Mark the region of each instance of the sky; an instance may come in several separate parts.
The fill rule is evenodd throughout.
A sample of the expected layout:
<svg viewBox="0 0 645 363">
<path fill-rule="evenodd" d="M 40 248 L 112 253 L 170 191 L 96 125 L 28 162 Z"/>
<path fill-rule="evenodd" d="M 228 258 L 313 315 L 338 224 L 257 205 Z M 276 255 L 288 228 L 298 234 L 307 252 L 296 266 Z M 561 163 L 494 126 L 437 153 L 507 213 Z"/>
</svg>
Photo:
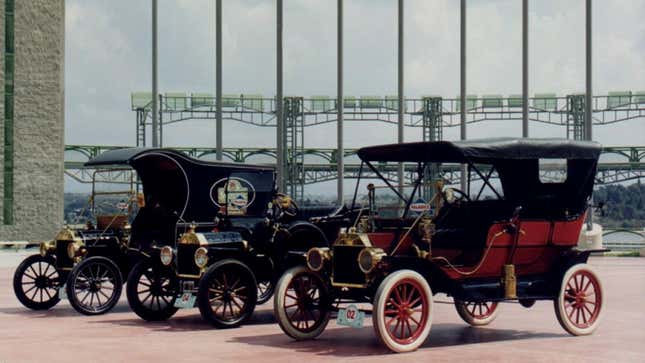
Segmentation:
<svg viewBox="0 0 645 363">
<path fill-rule="evenodd" d="M 149 0 L 66 0 L 66 144 L 134 145 L 135 141 L 135 113 L 130 110 L 130 93 L 151 90 L 151 12 Z M 561 96 L 585 90 L 585 0 L 535 0 L 529 2 L 529 94 L 554 92 Z M 405 0 L 405 94 L 408 98 L 429 95 L 456 96 L 459 92 L 459 0 Z M 159 92 L 215 92 L 214 0 L 159 0 L 158 20 Z M 521 94 L 521 0 L 469 0 L 467 12 L 467 94 Z M 346 95 L 395 95 L 397 88 L 397 0 L 345 0 L 345 72 L 344 91 Z M 336 0 L 284 0 L 284 95 L 336 95 Z M 260 94 L 271 98 L 275 93 L 275 0 L 223 0 L 223 86 L 225 94 Z M 593 5 L 593 85 L 595 94 L 624 90 L 645 91 L 645 0 L 594 0 Z M 215 146 L 214 120 L 195 120 L 169 126 L 164 131 L 164 146 Z M 224 120 L 224 147 L 274 147 L 275 129 L 255 127 Z M 606 145 L 645 145 L 645 118 L 594 128 L 594 138 Z M 348 123 L 346 127 L 345 148 L 396 141 L 396 127 L 380 123 Z M 521 120 L 485 122 L 469 126 L 468 137 L 521 136 Z M 335 147 L 336 124 L 308 127 L 305 132 L 306 147 Z M 565 137 L 565 128 L 531 123 L 531 137 Z M 406 128 L 405 141 L 421 140 L 420 128 Z M 458 139 L 459 128 L 446 128 L 444 139 Z"/>
</svg>

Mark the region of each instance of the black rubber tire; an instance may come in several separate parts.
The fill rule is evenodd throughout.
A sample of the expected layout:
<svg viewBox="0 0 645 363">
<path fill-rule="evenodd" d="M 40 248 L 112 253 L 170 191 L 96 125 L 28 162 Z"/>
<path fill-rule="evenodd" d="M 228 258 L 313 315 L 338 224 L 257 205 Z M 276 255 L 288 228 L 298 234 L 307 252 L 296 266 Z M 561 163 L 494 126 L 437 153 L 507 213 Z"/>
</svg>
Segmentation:
<svg viewBox="0 0 645 363">
<path fill-rule="evenodd" d="M 67 280 L 66 287 L 66 291 L 68 299 L 73 308 L 80 313 L 86 315 L 98 315 L 103 314 L 109 311 L 117 304 L 122 292 L 123 282 L 121 274 L 119 269 L 114 262 L 105 257 L 95 256 L 84 260 L 77 264 L 71 272 Z M 96 282 L 96 291 L 78 290 L 87 285 Z M 101 304 L 101 296 L 107 300 Z M 98 305 L 93 305 L 95 297 Z M 86 303 L 89 296 L 89 305 Z"/>
<path fill-rule="evenodd" d="M 168 319 L 174 315 L 179 309 L 173 306 L 176 298 L 177 279 L 172 271 L 156 271 L 149 261 L 143 260 L 136 264 L 128 276 L 126 287 L 126 293 L 129 304 L 131 308 L 138 316 L 147 321 L 163 321 Z M 147 286 L 149 294 L 141 301 L 139 294 L 147 292 L 138 290 L 141 284 L 144 291 Z M 162 295 L 150 290 L 153 286 L 161 292 L 166 292 Z M 157 302 L 158 309 L 153 309 L 155 298 Z M 145 305 L 150 297 L 150 306 Z M 140 281 L 145 276 L 147 282 Z M 167 286 L 162 285 L 167 281 Z M 163 308 L 160 306 L 163 301 Z"/>
<path fill-rule="evenodd" d="M 265 303 L 269 300 L 270 300 L 274 293 L 275 289 L 275 281 L 273 280 L 268 280 L 266 281 L 258 282 L 258 293 L 256 305 L 261 305 Z M 268 285 L 264 291 L 260 287 L 261 284 L 265 284 Z"/>
<path fill-rule="evenodd" d="M 18 300 L 26 307 L 33 310 L 46 310 L 55 306 L 60 300 L 58 292 L 58 286 L 60 285 L 61 275 L 55 268 L 55 259 L 49 255 L 44 257 L 39 254 L 35 254 L 28 257 L 20 263 L 14 274 L 13 283 L 14 292 Z M 52 287 L 41 288 L 36 286 L 36 278 L 46 279 Z M 25 290 L 25 286 L 33 286 Z M 28 296 L 33 290 L 33 296 Z M 44 264 L 46 264 L 45 270 L 42 269 Z M 34 300 L 38 297 L 40 297 L 39 301 Z"/>
<path fill-rule="evenodd" d="M 201 316 L 209 323 L 218 328 L 232 328 L 238 326 L 251 317 L 255 309 L 257 298 L 257 284 L 253 272 L 242 262 L 232 259 L 227 259 L 217 262 L 209 267 L 200 280 L 197 296 L 197 300 Z M 217 301 L 223 304 L 214 308 L 210 301 Z M 211 291 L 219 288 L 222 292 L 220 295 Z M 226 316 L 227 305 L 230 310 L 230 317 Z M 221 314 L 217 314 L 221 305 Z M 234 304 L 238 312 L 234 312 Z"/>
</svg>

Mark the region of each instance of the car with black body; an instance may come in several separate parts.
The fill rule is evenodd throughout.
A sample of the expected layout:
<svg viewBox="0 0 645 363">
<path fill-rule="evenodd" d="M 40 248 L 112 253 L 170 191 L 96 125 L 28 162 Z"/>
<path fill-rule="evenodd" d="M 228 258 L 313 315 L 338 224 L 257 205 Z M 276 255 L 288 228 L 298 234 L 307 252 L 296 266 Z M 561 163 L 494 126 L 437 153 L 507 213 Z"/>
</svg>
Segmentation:
<svg viewBox="0 0 645 363">
<path fill-rule="evenodd" d="M 130 220 L 138 208 L 135 178 L 131 171 L 120 168 L 103 168 L 92 171 L 92 190 L 87 207 L 78 213 L 81 218 L 89 217 L 84 224 L 74 226 L 67 225 L 59 231 L 53 240 L 40 243 L 40 253 L 27 257 L 17 268 L 14 274 L 13 284 L 15 295 L 24 306 L 36 310 L 50 309 L 66 296 L 74 309 L 83 314 L 90 315 L 102 314 L 112 309 L 119 299 L 122 289 L 122 276 L 128 276 L 130 264 L 127 251 L 130 234 Z M 115 176 L 119 183 L 105 182 Z M 104 187 L 111 184 L 112 188 Z"/>
<path fill-rule="evenodd" d="M 291 198 L 276 191 L 276 169 L 269 166 L 199 160 L 169 149 L 146 150 L 136 149 L 123 149 L 105 153 L 90 162 L 94 166 L 127 164 L 136 170 L 146 199 L 145 204 L 132 223 L 130 250 L 137 261 L 127 279 L 126 290 L 129 304 L 134 312 L 143 319 L 152 321 L 169 319 L 179 308 L 192 308 L 197 305 L 206 320 L 219 327 L 237 326 L 251 315 L 257 303 L 261 303 L 271 298 L 276 280 L 286 268 L 292 264 L 291 260 L 313 247 L 325 247 L 338 235 L 341 226 L 348 224 L 351 211 L 346 208 L 299 208 Z"/>
<path fill-rule="evenodd" d="M 379 177 L 383 185 L 367 184 L 368 213 L 359 217 L 355 225 L 342 232 L 330 248 L 312 248 L 303 257 L 302 264 L 287 271 L 277 283 L 273 306 L 283 332 L 297 340 L 313 339 L 323 332 L 333 312 L 337 312 L 337 322 L 342 325 L 361 326 L 365 313 L 371 313 L 375 332 L 385 346 L 396 353 L 416 350 L 428 337 L 433 317 L 433 294 L 444 293 L 453 298 L 458 315 L 471 326 L 488 325 L 500 312 L 500 302 L 514 300 L 529 309 L 537 300 L 553 300 L 556 316 L 562 327 L 572 335 L 586 335 L 594 331 L 600 320 L 604 299 L 601 281 L 592 267 L 586 263 L 591 251 L 576 248 L 584 224 L 593 187 L 601 146 L 596 142 L 558 139 L 524 139 L 500 138 L 479 140 L 422 142 L 366 147 L 357 151 L 363 166 Z M 414 173 L 414 183 L 409 188 L 393 185 L 382 172 L 387 163 L 406 163 L 406 169 Z M 441 173 L 463 173 L 465 191 L 449 185 Z M 360 307 L 365 303 L 373 305 L 371 311 Z M 393 197 L 379 198 L 385 190 Z"/>
</svg>

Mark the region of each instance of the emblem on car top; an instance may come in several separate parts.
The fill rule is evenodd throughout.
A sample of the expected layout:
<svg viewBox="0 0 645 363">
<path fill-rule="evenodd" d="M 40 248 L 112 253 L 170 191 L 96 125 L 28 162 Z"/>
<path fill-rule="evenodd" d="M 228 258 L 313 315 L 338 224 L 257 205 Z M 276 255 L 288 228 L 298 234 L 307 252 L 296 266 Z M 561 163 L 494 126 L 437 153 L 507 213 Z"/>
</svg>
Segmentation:
<svg viewBox="0 0 645 363">
<path fill-rule="evenodd" d="M 234 177 L 223 178 L 215 182 L 210 189 L 210 196 L 213 203 L 219 208 L 221 212 L 230 215 L 246 215 L 248 207 L 254 202 L 255 196 L 255 190 L 252 184 L 245 179 Z"/>
</svg>

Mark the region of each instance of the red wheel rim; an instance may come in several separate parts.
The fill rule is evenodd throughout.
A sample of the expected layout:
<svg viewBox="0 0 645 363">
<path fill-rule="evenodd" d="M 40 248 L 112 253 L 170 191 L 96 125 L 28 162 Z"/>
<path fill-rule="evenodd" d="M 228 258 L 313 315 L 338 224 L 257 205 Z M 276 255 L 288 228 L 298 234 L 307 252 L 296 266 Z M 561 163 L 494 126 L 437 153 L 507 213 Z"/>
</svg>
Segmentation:
<svg viewBox="0 0 645 363">
<path fill-rule="evenodd" d="M 298 274 L 289 283 L 285 292 L 283 309 L 292 327 L 302 332 L 311 332 L 315 330 L 324 322 L 324 318 L 326 311 L 324 296 L 321 282 L 316 278 L 308 274 Z"/>
<path fill-rule="evenodd" d="M 578 328 L 583 329 L 592 326 L 597 319 L 601 310 L 602 298 L 602 294 L 599 283 L 595 276 L 590 271 L 584 270 L 578 270 L 569 279 L 566 284 L 563 296 L 562 295 L 564 310 L 567 318 L 571 324 Z"/>
<path fill-rule="evenodd" d="M 473 319 L 477 319 L 481 320 L 490 317 L 495 311 L 498 305 L 498 302 L 464 302 L 463 305 L 466 311 Z"/>
<path fill-rule="evenodd" d="M 429 304 L 428 299 L 423 288 L 419 282 L 410 278 L 406 278 L 396 283 L 387 294 L 387 298 L 384 309 L 385 320 L 385 326 L 387 333 L 391 339 L 400 344 L 410 344 L 417 340 L 422 333 L 427 323 L 429 315 Z"/>
</svg>

